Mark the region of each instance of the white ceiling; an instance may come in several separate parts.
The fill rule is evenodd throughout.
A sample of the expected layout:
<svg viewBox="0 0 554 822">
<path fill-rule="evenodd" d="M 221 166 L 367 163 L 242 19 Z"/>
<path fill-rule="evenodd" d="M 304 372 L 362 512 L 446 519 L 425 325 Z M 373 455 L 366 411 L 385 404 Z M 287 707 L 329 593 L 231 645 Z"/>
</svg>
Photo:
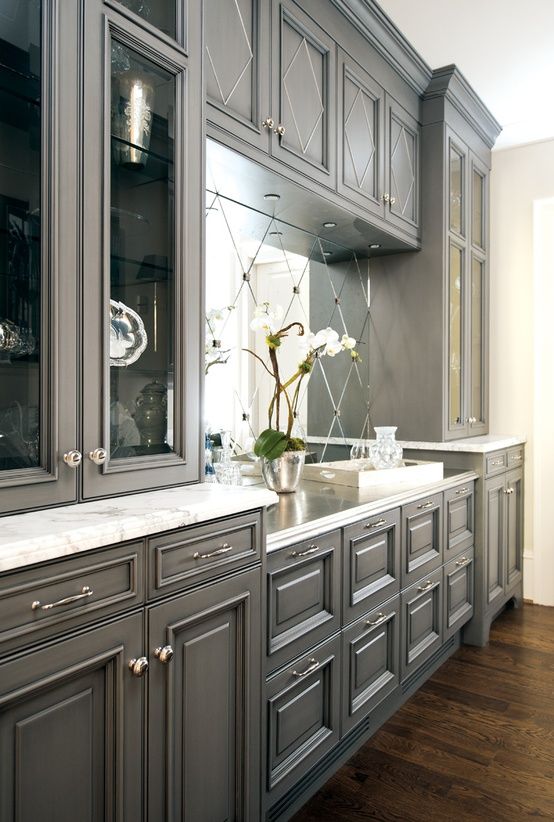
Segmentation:
<svg viewBox="0 0 554 822">
<path fill-rule="evenodd" d="M 378 0 L 380 5 L 432 69 L 455 63 L 503 127 L 495 148 L 504 148 L 554 137 L 554 0 L 446 0 Z"/>
</svg>

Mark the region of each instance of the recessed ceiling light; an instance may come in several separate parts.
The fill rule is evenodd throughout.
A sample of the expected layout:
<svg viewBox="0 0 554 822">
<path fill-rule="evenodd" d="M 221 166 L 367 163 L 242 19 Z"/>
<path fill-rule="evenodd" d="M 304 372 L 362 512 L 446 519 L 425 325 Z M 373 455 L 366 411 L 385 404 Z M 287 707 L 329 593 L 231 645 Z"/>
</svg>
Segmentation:
<svg viewBox="0 0 554 822">
<path fill-rule="evenodd" d="M 264 195 L 264 200 L 271 201 L 276 201 L 280 200 L 280 195 L 275 193 L 268 193 Z"/>
<path fill-rule="evenodd" d="M 323 256 L 327 257 L 332 255 L 332 252 L 328 251 L 323 251 Z"/>
<path fill-rule="evenodd" d="M 282 236 L 283 232 L 279 231 L 271 231 L 273 232 L 269 232 L 269 236 Z"/>
<path fill-rule="evenodd" d="M 335 222 L 329 221 L 323 223 L 323 227 L 328 228 L 333 228 L 337 226 L 337 223 Z"/>
<path fill-rule="evenodd" d="M 371 249 L 377 249 L 381 247 L 381 245 L 377 243 L 372 243 L 374 244 L 370 244 L 369 247 Z"/>
</svg>

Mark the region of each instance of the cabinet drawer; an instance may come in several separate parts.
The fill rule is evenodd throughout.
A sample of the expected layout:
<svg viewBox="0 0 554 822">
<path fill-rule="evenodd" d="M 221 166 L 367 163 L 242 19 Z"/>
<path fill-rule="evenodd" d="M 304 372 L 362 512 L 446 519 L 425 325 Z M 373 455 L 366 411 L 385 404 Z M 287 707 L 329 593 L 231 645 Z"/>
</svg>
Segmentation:
<svg viewBox="0 0 554 822">
<path fill-rule="evenodd" d="M 506 450 L 501 452 L 496 452 L 487 456 L 486 458 L 485 475 L 488 477 L 504 472 L 507 468 L 508 462 L 507 454 Z"/>
<path fill-rule="evenodd" d="M 144 599 L 144 546 L 142 541 L 89 552 L 41 566 L 6 574 L 0 577 L 0 641 L 3 650 L 21 644 L 26 637 L 33 640 L 98 619 L 118 611 L 142 603 Z"/>
<path fill-rule="evenodd" d="M 523 446 L 519 446 L 514 448 L 507 451 L 507 465 L 508 469 L 522 467 L 524 460 L 524 450 Z"/>
<path fill-rule="evenodd" d="M 403 680 L 416 669 L 442 645 L 442 576 L 443 568 L 439 569 L 424 577 L 401 595 L 402 644 L 401 655 L 401 675 Z"/>
<path fill-rule="evenodd" d="M 306 655 L 299 658 L 284 671 L 267 681 L 266 687 L 267 757 L 267 789 L 272 793 L 271 802 L 277 794 L 284 792 L 312 767 L 321 756 L 335 745 L 339 738 L 340 692 L 340 636 L 337 635 Z"/>
<path fill-rule="evenodd" d="M 309 542 L 298 544 L 269 554 L 267 562 L 267 671 L 274 670 L 328 637 L 340 627 L 340 532 L 336 531 Z"/>
<path fill-rule="evenodd" d="M 442 564 L 442 545 L 443 541 L 442 520 L 442 494 L 436 494 L 402 507 L 401 583 L 403 588 L 438 567 Z"/>
<path fill-rule="evenodd" d="M 394 691 L 399 685 L 400 598 L 396 596 L 380 607 L 371 612 L 343 631 L 342 636 L 343 705 L 341 735 L 347 733 L 383 699 Z"/>
<path fill-rule="evenodd" d="M 444 640 L 448 639 L 462 627 L 471 617 L 473 613 L 474 597 L 474 551 L 471 547 L 443 567 L 444 596 Z"/>
<path fill-rule="evenodd" d="M 395 509 L 365 519 L 344 529 L 343 566 L 343 620 L 345 625 L 400 591 L 400 509 Z"/>
<path fill-rule="evenodd" d="M 148 581 L 148 598 L 158 597 L 174 590 L 181 590 L 208 579 L 232 572 L 259 560 L 261 556 L 262 528 L 260 511 L 255 511 L 239 516 L 220 520 L 199 526 L 191 527 L 150 539 L 148 543 L 149 576 Z"/>
<path fill-rule="evenodd" d="M 459 487 L 448 490 L 444 494 L 445 542 L 445 559 L 466 547 L 471 547 L 474 543 L 474 483 L 470 482 Z"/>
</svg>

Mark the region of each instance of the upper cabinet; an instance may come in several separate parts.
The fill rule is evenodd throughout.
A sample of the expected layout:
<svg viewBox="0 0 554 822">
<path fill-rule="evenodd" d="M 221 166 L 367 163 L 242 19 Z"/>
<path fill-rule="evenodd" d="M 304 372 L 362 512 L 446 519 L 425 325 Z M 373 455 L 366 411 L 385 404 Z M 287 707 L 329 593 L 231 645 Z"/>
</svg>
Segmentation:
<svg viewBox="0 0 554 822">
<path fill-rule="evenodd" d="M 75 51 L 66 46 L 77 41 L 78 13 L 72 0 L 60 0 L 56 7 L 52 3 L 22 0 L 7 14 L 0 15 L 0 144 L 1 148 L 0 199 L 0 512 L 73 501 L 77 494 L 76 474 L 63 463 L 63 455 L 76 446 L 76 378 L 77 370 L 75 301 L 76 287 L 78 209 L 75 188 L 61 183 L 77 173 L 78 64 Z M 56 69 L 63 62 L 63 72 Z"/>
<path fill-rule="evenodd" d="M 346 197 L 361 216 L 417 248 L 419 238 L 420 158 L 419 94 L 405 84 L 331 2 L 282 0 L 238 0 L 227 4 L 205 0 L 205 62 L 207 109 L 209 135 L 277 172 L 317 190 L 324 197 L 343 204 Z"/>
<path fill-rule="evenodd" d="M 60 0 L 58 15 L 50 3 L 20 2 L 12 18 L 0 18 L 0 39 L 3 45 L 0 138 L 2 144 L 0 278 L 0 513 L 198 480 L 200 476 L 200 438 L 202 171 L 203 146 L 201 64 L 201 8 L 196 0 L 150 4 L 88 0 L 82 20 L 71 0 Z"/>
</svg>

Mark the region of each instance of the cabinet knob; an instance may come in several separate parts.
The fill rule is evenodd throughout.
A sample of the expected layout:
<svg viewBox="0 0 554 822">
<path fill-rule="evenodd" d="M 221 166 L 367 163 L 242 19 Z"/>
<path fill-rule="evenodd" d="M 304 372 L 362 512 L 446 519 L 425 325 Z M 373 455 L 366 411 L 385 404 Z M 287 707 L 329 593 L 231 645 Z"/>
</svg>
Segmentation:
<svg viewBox="0 0 554 822">
<path fill-rule="evenodd" d="M 267 117 L 262 123 L 262 128 L 273 129 L 275 125 L 274 121 L 271 117 Z"/>
<path fill-rule="evenodd" d="M 81 464 L 82 460 L 82 454 L 77 450 L 71 450 L 63 454 L 63 459 L 66 465 L 71 468 L 75 469 Z"/>
<path fill-rule="evenodd" d="M 393 196 L 389 199 L 390 205 L 394 205 L 396 201 L 396 198 Z"/>
<path fill-rule="evenodd" d="M 133 676 L 139 678 L 143 676 L 147 672 L 149 665 L 147 658 L 143 656 L 138 658 L 134 658 L 129 661 L 128 666 Z"/>
<path fill-rule="evenodd" d="M 390 198 L 388 193 L 384 193 L 382 196 L 382 200 L 386 203 L 390 201 L 389 200 Z"/>
<path fill-rule="evenodd" d="M 107 456 L 107 450 L 103 448 L 96 448 L 88 454 L 90 460 L 98 466 L 102 465 L 106 462 Z"/>
<path fill-rule="evenodd" d="M 281 137 L 284 136 L 284 135 L 286 131 L 285 127 L 281 124 L 279 124 L 274 130 L 275 134 Z"/>
<path fill-rule="evenodd" d="M 172 659 L 174 655 L 174 649 L 169 645 L 157 647 L 153 652 L 155 657 L 163 664 L 168 664 Z"/>
</svg>

